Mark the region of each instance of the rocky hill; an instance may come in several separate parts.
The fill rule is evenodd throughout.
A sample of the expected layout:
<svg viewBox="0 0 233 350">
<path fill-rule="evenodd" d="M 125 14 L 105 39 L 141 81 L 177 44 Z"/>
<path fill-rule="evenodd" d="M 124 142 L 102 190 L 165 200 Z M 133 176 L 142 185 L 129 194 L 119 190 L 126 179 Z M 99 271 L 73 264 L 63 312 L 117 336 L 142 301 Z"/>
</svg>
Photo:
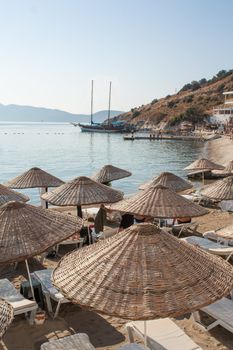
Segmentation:
<svg viewBox="0 0 233 350">
<path fill-rule="evenodd" d="M 160 99 L 155 99 L 149 104 L 138 107 L 132 108 L 130 112 L 124 113 L 117 117 L 118 120 L 124 120 L 140 128 L 163 128 L 168 129 L 178 125 L 183 121 L 187 121 L 194 124 L 203 122 L 206 118 L 212 114 L 213 108 L 223 104 L 224 100 L 222 93 L 225 91 L 233 91 L 233 70 L 228 71 L 222 70 L 216 74 L 213 78 L 208 80 L 204 78 L 198 81 L 193 81 L 183 86 L 183 88 L 177 93 L 173 95 L 169 95 Z"/>
</svg>

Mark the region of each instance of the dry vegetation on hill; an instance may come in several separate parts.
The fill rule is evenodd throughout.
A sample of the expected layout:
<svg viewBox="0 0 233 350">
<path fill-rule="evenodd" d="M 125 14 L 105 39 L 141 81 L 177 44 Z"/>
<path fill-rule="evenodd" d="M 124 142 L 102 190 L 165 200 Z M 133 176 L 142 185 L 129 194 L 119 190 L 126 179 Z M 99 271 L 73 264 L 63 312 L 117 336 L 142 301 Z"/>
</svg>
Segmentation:
<svg viewBox="0 0 233 350">
<path fill-rule="evenodd" d="M 222 94 L 225 91 L 233 91 L 233 70 L 228 71 L 222 70 L 215 75 L 212 79 L 208 80 L 204 78 L 198 81 L 194 81 L 188 84 L 184 85 L 182 89 L 176 94 L 167 96 L 158 100 L 156 98 L 149 104 L 133 108 L 128 112 L 118 116 L 118 120 L 126 120 L 132 124 L 139 127 L 171 127 L 177 125 L 183 121 L 188 121 L 194 124 L 203 122 L 206 116 L 211 115 L 213 107 L 216 107 L 223 104 L 224 100 Z"/>
</svg>

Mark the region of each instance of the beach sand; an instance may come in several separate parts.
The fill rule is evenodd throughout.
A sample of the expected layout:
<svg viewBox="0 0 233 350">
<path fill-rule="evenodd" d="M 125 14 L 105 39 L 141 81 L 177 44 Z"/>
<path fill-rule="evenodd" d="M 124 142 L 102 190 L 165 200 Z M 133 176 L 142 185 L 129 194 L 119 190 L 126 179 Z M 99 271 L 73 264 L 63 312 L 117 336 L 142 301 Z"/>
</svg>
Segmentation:
<svg viewBox="0 0 233 350">
<path fill-rule="evenodd" d="M 88 334 L 93 345 L 98 349 L 113 350 L 128 342 L 125 327 L 126 320 L 101 315 L 90 311 L 82 310 L 79 306 L 71 304 L 62 304 L 58 319 L 53 320 L 48 315 L 44 324 L 31 326 L 25 320 L 24 316 L 16 316 L 14 321 L 7 331 L 3 339 L 5 345 L 8 350 L 39 350 L 41 345 L 49 339 L 55 339 L 76 332 L 83 332 Z M 201 329 L 198 325 L 194 323 L 189 314 L 174 321 L 204 350 L 233 350 L 233 334 L 219 326 L 208 332 Z M 199 223 L 198 231 L 202 233 L 206 231 L 220 228 L 232 223 L 233 219 L 233 214 L 224 213 L 219 210 L 210 209 L 209 214 L 194 220 Z M 214 161 L 224 164 L 233 159 L 233 142 L 226 137 L 209 142 L 207 148 L 209 157 Z M 9 266 L 0 269 L 1 278 L 9 278 L 18 288 L 23 280 L 27 279 L 26 269 L 24 263 L 20 263 L 16 271 L 9 270 Z M 57 259 L 50 260 L 46 259 L 43 265 L 35 258 L 30 260 L 30 270 L 34 271 L 46 268 L 54 268 L 57 263 Z M 61 253 L 64 254 L 71 248 L 62 246 Z M 65 210 L 71 211 L 69 208 Z M 58 209 L 63 211 L 65 209 Z"/>
</svg>

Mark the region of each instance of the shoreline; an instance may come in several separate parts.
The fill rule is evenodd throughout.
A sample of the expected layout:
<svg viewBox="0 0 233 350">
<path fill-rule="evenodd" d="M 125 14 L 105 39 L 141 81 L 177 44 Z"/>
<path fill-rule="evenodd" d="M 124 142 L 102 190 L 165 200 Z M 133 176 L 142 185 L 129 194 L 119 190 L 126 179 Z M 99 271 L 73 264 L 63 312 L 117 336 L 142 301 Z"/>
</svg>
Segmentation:
<svg viewBox="0 0 233 350">
<path fill-rule="evenodd" d="M 226 136 L 222 136 L 221 138 L 209 141 L 206 148 L 207 157 L 211 160 L 215 162 L 225 166 L 228 163 L 233 160 L 233 140 Z"/>
</svg>

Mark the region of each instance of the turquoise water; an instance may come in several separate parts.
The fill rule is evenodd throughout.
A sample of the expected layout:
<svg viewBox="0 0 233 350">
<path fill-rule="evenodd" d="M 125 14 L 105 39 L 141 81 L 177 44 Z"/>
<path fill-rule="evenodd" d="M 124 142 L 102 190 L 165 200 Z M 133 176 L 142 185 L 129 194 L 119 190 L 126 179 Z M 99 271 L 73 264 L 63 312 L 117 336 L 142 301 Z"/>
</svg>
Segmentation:
<svg viewBox="0 0 233 350">
<path fill-rule="evenodd" d="M 115 134 L 81 133 L 79 128 L 68 124 L 36 123 L 30 124 L 0 123 L 0 162 L 1 166 L 0 177 L 0 183 L 3 183 L 27 170 L 32 167 L 37 166 L 66 181 L 82 175 L 90 176 L 106 164 L 111 164 L 131 171 L 133 175 L 127 178 L 113 182 L 113 187 L 122 190 L 127 194 L 131 194 L 137 191 L 140 184 L 159 174 L 163 171 L 169 171 L 185 178 L 185 173 L 182 169 L 187 165 L 198 157 L 203 152 L 203 142 L 185 141 L 156 140 L 152 141 L 146 140 L 124 141 L 122 134 Z M 30 196 L 32 203 L 36 204 L 39 203 L 39 192 L 36 188 L 20 191 L 26 193 Z"/>
</svg>

